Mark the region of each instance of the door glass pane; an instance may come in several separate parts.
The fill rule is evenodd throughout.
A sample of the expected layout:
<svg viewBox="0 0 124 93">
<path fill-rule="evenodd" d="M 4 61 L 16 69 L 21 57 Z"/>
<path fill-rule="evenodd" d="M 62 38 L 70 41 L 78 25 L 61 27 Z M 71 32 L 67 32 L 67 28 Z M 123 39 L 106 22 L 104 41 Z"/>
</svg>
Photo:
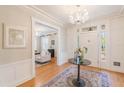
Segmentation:
<svg viewBox="0 0 124 93">
<path fill-rule="evenodd" d="M 100 46 L 101 50 L 100 48 L 101 54 L 101 61 L 105 61 L 106 59 L 105 60 L 106 52 L 106 37 L 105 39 L 106 35 L 106 31 L 105 33 L 104 31 L 100 33 L 100 39 L 101 45 L 100 43 L 101 48 Z"/>
</svg>

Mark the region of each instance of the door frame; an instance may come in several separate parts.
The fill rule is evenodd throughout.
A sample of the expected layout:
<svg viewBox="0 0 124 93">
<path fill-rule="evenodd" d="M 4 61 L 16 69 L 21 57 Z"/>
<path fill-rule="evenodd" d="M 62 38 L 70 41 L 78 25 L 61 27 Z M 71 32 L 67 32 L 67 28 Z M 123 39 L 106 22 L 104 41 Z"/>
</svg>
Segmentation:
<svg viewBox="0 0 124 93">
<path fill-rule="evenodd" d="M 43 21 L 37 18 L 33 17 L 31 17 L 32 25 L 32 67 L 33 71 L 32 72 L 33 77 L 35 77 L 35 71 L 36 73 L 35 68 L 35 24 L 36 22 L 40 23 L 49 27 L 51 27 L 57 30 L 57 65 L 61 65 L 61 60 L 60 56 L 61 58 L 60 54 L 61 56 L 60 51 L 60 47 L 61 49 L 60 42 L 60 27 L 53 25 L 45 21 Z"/>
</svg>

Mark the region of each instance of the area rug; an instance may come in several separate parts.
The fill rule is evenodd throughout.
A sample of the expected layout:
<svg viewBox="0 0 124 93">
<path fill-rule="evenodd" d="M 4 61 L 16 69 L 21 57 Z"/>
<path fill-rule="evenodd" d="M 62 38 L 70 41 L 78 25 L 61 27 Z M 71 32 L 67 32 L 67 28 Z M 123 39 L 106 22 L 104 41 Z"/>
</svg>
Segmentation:
<svg viewBox="0 0 124 93">
<path fill-rule="evenodd" d="M 85 82 L 85 87 L 110 87 L 111 83 L 110 82 L 109 75 L 106 74 L 108 73 L 98 72 L 87 70 L 81 70 L 80 73 L 81 80 L 82 78 Z M 40 87 L 76 87 L 72 84 L 72 80 L 75 78 L 76 80 L 77 76 L 77 67 L 73 66 L 72 66 L 68 68 L 64 70 L 64 71 L 57 75 L 45 84 Z"/>
</svg>

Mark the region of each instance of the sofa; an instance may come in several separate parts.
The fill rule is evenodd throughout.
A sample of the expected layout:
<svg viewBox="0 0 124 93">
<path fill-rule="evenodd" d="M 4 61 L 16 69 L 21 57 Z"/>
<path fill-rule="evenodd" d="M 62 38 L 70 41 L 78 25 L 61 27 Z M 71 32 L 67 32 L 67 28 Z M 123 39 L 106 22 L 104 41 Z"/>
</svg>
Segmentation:
<svg viewBox="0 0 124 93">
<path fill-rule="evenodd" d="M 51 60 L 51 54 L 46 50 L 42 50 L 40 54 L 35 55 L 35 62 L 42 63 L 50 62 Z"/>
</svg>

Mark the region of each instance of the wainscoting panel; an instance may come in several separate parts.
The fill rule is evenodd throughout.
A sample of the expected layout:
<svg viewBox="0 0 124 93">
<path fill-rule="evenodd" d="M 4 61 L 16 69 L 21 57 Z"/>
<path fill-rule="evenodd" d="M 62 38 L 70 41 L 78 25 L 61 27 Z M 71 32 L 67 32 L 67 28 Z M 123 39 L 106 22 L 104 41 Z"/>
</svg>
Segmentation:
<svg viewBox="0 0 124 93">
<path fill-rule="evenodd" d="M 15 68 L 12 66 L 6 66 L 4 67 L 0 67 L 0 86 L 15 86 L 15 82 L 16 78 L 15 73 Z"/>
<path fill-rule="evenodd" d="M 24 82 L 33 78 L 32 71 L 33 71 L 32 64 L 32 60 L 30 59 L 26 59 L 28 60 L 24 60 L 9 64 L 0 65 L 0 87 L 4 86 L 9 87 L 10 85 L 10 87 L 19 85 L 20 84 L 24 83 Z"/>
</svg>

